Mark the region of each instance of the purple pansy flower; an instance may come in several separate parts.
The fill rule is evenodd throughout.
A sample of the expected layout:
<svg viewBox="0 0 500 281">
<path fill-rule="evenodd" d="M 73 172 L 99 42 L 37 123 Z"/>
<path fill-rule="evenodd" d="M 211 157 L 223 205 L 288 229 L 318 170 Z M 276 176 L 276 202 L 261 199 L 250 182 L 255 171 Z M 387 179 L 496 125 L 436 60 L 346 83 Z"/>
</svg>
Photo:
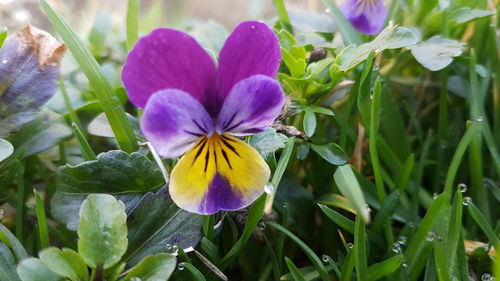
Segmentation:
<svg viewBox="0 0 500 281">
<path fill-rule="evenodd" d="M 142 131 L 161 156 L 171 158 L 184 155 L 175 166 L 170 177 L 169 192 L 175 203 L 183 209 L 200 214 L 212 214 L 222 210 L 235 210 L 247 206 L 260 196 L 269 180 L 270 170 L 264 160 L 252 147 L 235 137 L 258 133 L 268 128 L 279 114 L 284 103 L 284 94 L 278 82 L 274 80 L 281 60 L 279 41 L 271 29 L 261 22 L 242 22 L 230 35 L 220 53 L 217 67 L 206 51 L 189 35 L 178 30 L 159 28 L 139 40 L 129 54 L 123 69 L 122 78 L 131 102 L 144 110 L 141 122 Z"/>
<path fill-rule="evenodd" d="M 380 32 L 384 26 L 388 11 L 383 2 L 383 0 L 346 0 L 340 7 L 343 13 L 346 17 L 357 30 L 366 34 L 376 34 Z"/>
</svg>

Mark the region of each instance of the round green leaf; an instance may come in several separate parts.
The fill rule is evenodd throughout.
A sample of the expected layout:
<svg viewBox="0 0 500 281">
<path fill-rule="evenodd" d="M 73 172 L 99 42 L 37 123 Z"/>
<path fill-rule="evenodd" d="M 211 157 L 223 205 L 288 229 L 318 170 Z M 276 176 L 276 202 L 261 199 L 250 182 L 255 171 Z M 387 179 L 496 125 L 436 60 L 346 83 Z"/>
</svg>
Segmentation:
<svg viewBox="0 0 500 281">
<path fill-rule="evenodd" d="M 39 255 L 40 258 L 45 265 L 54 272 L 61 276 L 66 277 L 74 281 L 83 280 L 88 280 L 88 270 L 85 262 L 79 254 L 74 251 L 70 249 L 65 249 L 61 250 L 54 247 L 50 247 L 40 252 Z"/>
<path fill-rule="evenodd" d="M 22 281 L 61 281 L 65 279 L 52 272 L 40 259 L 34 258 L 29 258 L 22 261 L 19 265 L 17 269 L 18 274 Z"/>
<path fill-rule="evenodd" d="M 141 261 L 141 262 L 131 269 L 125 277 L 125 281 L 137 280 L 133 278 L 139 278 L 143 281 L 167 281 L 175 269 L 176 265 L 176 258 L 168 254 L 163 253 L 156 255 L 152 256 L 148 256 Z"/>
<path fill-rule="evenodd" d="M 330 163 L 334 165 L 344 165 L 347 161 L 347 157 L 345 153 L 342 149 L 341 147 L 334 143 L 329 143 L 331 144 L 324 145 L 320 145 L 310 144 L 311 149 L 317 153 L 324 159 Z"/>
<path fill-rule="evenodd" d="M 85 261 L 90 267 L 95 268 L 101 264 L 105 269 L 109 268 L 118 263 L 127 249 L 128 240 L 127 239 L 127 232 L 125 206 L 121 201 L 117 201 L 113 196 L 105 194 L 90 194 L 83 203 L 80 210 L 80 223 L 78 229 L 78 234 L 79 238 L 78 245 L 78 251 Z"/>
</svg>

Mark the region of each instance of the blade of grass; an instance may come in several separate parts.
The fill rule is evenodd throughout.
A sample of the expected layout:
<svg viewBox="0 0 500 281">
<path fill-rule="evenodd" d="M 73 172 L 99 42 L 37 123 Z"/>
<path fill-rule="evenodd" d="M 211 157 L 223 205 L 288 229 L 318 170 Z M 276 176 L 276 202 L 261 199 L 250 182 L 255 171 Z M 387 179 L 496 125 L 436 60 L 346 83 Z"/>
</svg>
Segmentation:
<svg viewBox="0 0 500 281">
<path fill-rule="evenodd" d="M 269 221 L 267 224 L 288 236 L 292 240 L 301 248 L 311 261 L 314 265 L 319 273 L 322 280 L 325 281 L 329 281 L 330 279 L 328 273 L 319 257 L 314 253 L 312 249 L 308 246 L 296 236 L 285 228 L 275 222 Z M 333 260 L 330 260 L 331 263 L 334 263 Z"/>
<path fill-rule="evenodd" d="M 188 270 L 190 272 L 193 279 L 192 280 L 202 281 L 206 281 L 206 280 L 202 273 L 194 266 L 190 263 L 186 262 L 183 263 L 184 268 Z"/>
<path fill-rule="evenodd" d="M 136 42 L 138 38 L 138 21 L 140 4 L 140 0 L 128 0 L 127 14 L 126 23 L 127 45 L 128 50 L 130 51 Z"/>
<path fill-rule="evenodd" d="M 354 254 L 354 252 L 351 248 L 348 252 L 343 264 L 340 279 L 340 281 L 351 281 L 355 263 Z"/>
<path fill-rule="evenodd" d="M 26 215 L 25 200 L 26 202 L 25 185 L 24 172 L 25 168 L 23 163 L 16 159 L 17 181 L 17 191 L 16 214 L 16 222 L 15 233 L 18 240 L 22 242 L 24 234 L 24 224 Z"/>
<path fill-rule="evenodd" d="M 448 271 L 449 264 L 446 259 L 441 247 L 440 242 L 439 242 L 435 240 L 434 243 L 434 256 L 436 268 L 437 273 L 439 281 L 451 281 Z"/>
<path fill-rule="evenodd" d="M 323 0 L 324 5 L 330 10 L 331 16 L 334 22 L 336 22 L 339 28 L 344 42 L 346 46 L 351 44 L 358 45 L 362 43 L 362 41 L 358 33 L 351 24 L 345 17 L 338 7 L 334 0 Z"/>
<path fill-rule="evenodd" d="M 377 129 L 379 117 L 380 103 L 381 90 L 381 86 L 380 75 L 376 80 L 374 89 L 373 98 L 371 105 L 370 115 L 369 130 L 369 150 L 371 161 L 373 171 L 376 185 L 378 198 L 380 202 L 384 202 L 386 197 L 383 180 L 381 174 L 380 162 L 377 151 Z"/>
<path fill-rule="evenodd" d="M 334 174 L 334 180 L 337 186 L 346 199 L 349 201 L 354 208 L 357 214 L 362 216 L 366 222 L 370 222 L 370 214 L 360 185 L 350 165 L 346 165 L 338 167 Z"/>
<path fill-rule="evenodd" d="M 291 34 L 293 34 L 293 29 L 287 12 L 286 7 L 283 0 L 274 0 L 272 1 L 278 15 L 278 19 L 282 28 L 289 32 Z"/>
<path fill-rule="evenodd" d="M 59 87 L 63 96 L 64 101 L 67 109 L 68 110 L 71 121 L 75 123 L 80 127 L 78 128 L 82 128 L 81 123 L 72 105 L 68 94 L 63 80 L 64 79 L 60 78 L 58 80 Z"/>
<path fill-rule="evenodd" d="M 266 200 L 266 194 L 264 194 L 256 200 L 250 209 L 248 215 L 247 220 L 242 234 L 238 241 L 234 245 L 221 261 L 219 268 L 223 270 L 231 263 L 236 256 L 243 248 L 246 244 L 251 234 L 261 219 L 264 212 L 264 207 Z"/>
<path fill-rule="evenodd" d="M 394 272 L 402 265 L 403 261 L 403 256 L 401 255 L 397 255 L 383 261 L 379 263 L 376 263 L 372 265 L 368 268 L 368 271 L 369 281 L 374 281 L 391 274 Z"/>
<path fill-rule="evenodd" d="M 305 279 L 303 275 L 299 269 L 296 266 L 288 257 L 284 257 L 284 259 L 286 263 L 292 277 L 294 281 L 305 281 Z"/>
<path fill-rule="evenodd" d="M 70 50 L 74 57 L 96 92 L 96 95 L 110 124 L 120 148 L 127 152 L 132 152 L 137 150 L 137 145 L 136 138 L 130 123 L 125 114 L 124 109 L 110 84 L 106 79 L 101 68 L 97 62 L 83 42 L 60 13 L 52 8 L 45 0 L 40 0 L 41 5 L 50 22 L 62 38 Z"/>
<path fill-rule="evenodd" d="M 83 157 L 85 161 L 96 160 L 97 160 L 97 158 L 95 154 L 86 139 L 83 133 L 80 129 L 76 123 L 72 123 L 72 128 L 73 132 L 77 139 L 80 145 L 82 156 Z"/>
<path fill-rule="evenodd" d="M 271 183 L 273 187 L 271 192 L 267 198 L 265 204 L 265 214 L 269 214 L 272 210 L 274 199 L 278 186 L 288 165 L 295 141 L 295 138 L 290 138 L 286 143 L 286 145 L 282 152 L 275 171 L 272 178 Z"/>
<path fill-rule="evenodd" d="M 449 224 L 448 233 L 445 238 L 446 255 L 446 259 L 448 262 L 448 266 L 449 274 L 453 275 L 456 262 L 456 258 L 458 245 L 461 234 L 462 222 L 463 201 L 462 198 L 462 192 L 459 188 L 456 193 L 452 206 Z"/>
<path fill-rule="evenodd" d="M 396 184 L 396 188 L 400 190 L 401 192 L 405 192 L 404 191 L 408 185 L 414 165 L 414 154 L 410 154 L 410 155 L 405 161 L 403 165 L 403 170 L 398 179 Z"/>
<path fill-rule="evenodd" d="M 47 222 L 45 212 L 44 204 L 42 199 L 38 191 L 34 189 L 33 191 L 35 196 L 35 203 L 36 211 L 38 226 L 40 241 L 40 249 L 43 249 L 49 247 L 50 243 L 48 232 Z"/>
<path fill-rule="evenodd" d="M 365 223 L 361 215 L 357 215 L 355 220 L 354 241 L 354 246 L 353 250 L 355 254 L 355 262 L 357 281 L 364 281 L 368 280 L 368 268 L 367 261 L 366 244 L 366 240 Z"/>
<path fill-rule="evenodd" d="M 372 226 L 371 226 L 373 230 L 377 231 L 381 228 L 384 223 L 389 223 L 392 215 L 393 214 L 398 203 L 401 195 L 401 193 L 398 189 L 389 195 L 384 202 L 384 203 L 380 209 L 376 214 L 374 218 Z"/>
<path fill-rule="evenodd" d="M 405 257 L 407 258 L 409 265 L 409 272 L 411 272 L 417 261 L 421 256 L 423 248 L 426 244 L 426 238 L 428 234 L 432 229 L 437 219 L 442 207 L 448 199 L 444 194 L 440 194 L 432 203 L 421 221 L 419 226 L 415 234 L 407 248 L 405 252 Z"/>
<path fill-rule="evenodd" d="M 499 243 L 499 239 L 497 235 L 493 229 L 488 222 L 486 218 L 482 213 L 478 207 L 474 204 L 470 198 L 465 198 L 464 200 L 464 204 L 466 204 L 467 208 L 468 211 L 472 218 L 473 218 L 489 239 L 491 245 L 495 246 Z"/>
<path fill-rule="evenodd" d="M 470 125 L 463 136 L 458 145 L 453 156 L 449 167 L 446 176 L 444 188 L 444 194 L 448 197 L 446 198 L 451 198 L 452 188 L 454 180 L 460 164 L 462 158 L 468 146 L 472 139 L 477 133 L 480 122 L 476 121 L 469 121 Z"/>
</svg>

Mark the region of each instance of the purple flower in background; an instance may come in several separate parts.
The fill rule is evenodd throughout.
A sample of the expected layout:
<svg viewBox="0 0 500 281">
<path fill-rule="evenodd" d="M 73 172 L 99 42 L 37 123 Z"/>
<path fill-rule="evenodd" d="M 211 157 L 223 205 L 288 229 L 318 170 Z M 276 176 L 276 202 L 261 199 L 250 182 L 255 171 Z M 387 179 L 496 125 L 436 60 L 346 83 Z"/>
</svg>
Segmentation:
<svg viewBox="0 0 500 281">
<path fill-rule="evenodd" d="M 388 11 L 383 2 L 383 0 L 346 0 L 340 7 L 340 8 L 345 16 L 357 30 L 366 34 L 376 34 L 380 32 L 384 26 Z"/>
<path fill-rule="evenodd" d="M 220 53 L 217 67 L 206 51 L 190 35 L 177 30 L 161 28 L 140 39 L 129 54 L 123 69 L 122 78 L 131 102 L 145 110 L 141 122 L 142 131 L 161 156 L 171 158 L 184 155 L 175 166 L 170 177 L 169 192 L 175 203 L 183 209 L 200 214 L 212 214 L 222 210 L 235 210 L 247 206 L 261 195 L 270 175 L 269 167 L 258 153 L 249 145 L 235 137 L 258 133 L 268 128 L 279 114 L 284 102 L 284 94 L 278 82 L 274 80 L 281 60 L 279 41 L 271 29 L 261 22 L 242 22 L 230 35 Z"/>
</svg>

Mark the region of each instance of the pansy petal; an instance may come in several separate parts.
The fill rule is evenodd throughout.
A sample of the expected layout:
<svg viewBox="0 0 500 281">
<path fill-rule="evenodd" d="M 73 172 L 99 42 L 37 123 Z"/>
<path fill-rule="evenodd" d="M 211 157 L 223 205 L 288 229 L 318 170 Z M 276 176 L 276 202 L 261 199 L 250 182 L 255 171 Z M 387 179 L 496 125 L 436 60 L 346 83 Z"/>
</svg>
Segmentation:
<svg viewBox="0 0 500 281">
<path fill-rule="evenodd" d="M 202 214 L 212 214 L 222 210 L 237 210 L 249 205 L 261 195 L 270 177 L 270 172 L 269 168 L 263 159 L 252 147 L 240 140 L 229 135 L 219 135 L 215 134 L 211 137 L 204 137 L 188 152 L 181 159 L 172 170 L 169 186 L 169 190 L 171 197 L 178 206 L 191 212 Z"/>
<path fill-rule="evenodd" d="M 226 132 L 235 135 L 245 135 L 258 133 L 270 126 L 280 113 L 285 100 L 284 94 L 278 82 L 264 75 L 256 75 L 245 79 L 236 84 L 226 98 L 218 116 L 216 123 L 216 131 L 220 134 Z"/>
<path fill-rule="evenodd" d="M 280 64 L 281 56 L 279 41 L 277 37 L 269 27 L 264 23 L 253 21 L 241 23 L 231 34 L 225 43 L 219 55 L 219 68 L 218 73 L 220 93 L 219 91 L 219 97 L 222 101 L 237 82 L 245 78 L 258 74 L 275 77 Z"/>
<path fill-rule="evenodd" d="M 384 26 L 388 11 L 383 2 L 383 0 L 346 0 L 340 7 L 343 13 L 346 17 L 356 29 L 366 34 L 375 34 L 379 33 Z"/>
<path fill-rule="evenodd" d="M 139 40 L 128 55 L 122 73 L 122 79 L 131 102 L 140 108 L 144 107 L 152 94 L 162 89 L 179 89 L 188 93 L 205 105 L 209 104 L 214 98 L 216 94 L 216 70 L 214 62 L 206 51 L 189 35 L 181 31 L 164 28 L 158 28 Z"/>
<path fill-rule="evenodd" d="M 211 135 L 213 131 L 212 119 L 199 101 L 187 93 L 179 90 L 171 89 L 166 89 L 158 92 L 152 95 L 145 108 L 144 113 L 141 119 L 141 127 L 144 134 L 161 156 L 169 158 L 177 157 L 181 155 L 191 148 L 200 137 L 207 135 Z"/>
</svg>

